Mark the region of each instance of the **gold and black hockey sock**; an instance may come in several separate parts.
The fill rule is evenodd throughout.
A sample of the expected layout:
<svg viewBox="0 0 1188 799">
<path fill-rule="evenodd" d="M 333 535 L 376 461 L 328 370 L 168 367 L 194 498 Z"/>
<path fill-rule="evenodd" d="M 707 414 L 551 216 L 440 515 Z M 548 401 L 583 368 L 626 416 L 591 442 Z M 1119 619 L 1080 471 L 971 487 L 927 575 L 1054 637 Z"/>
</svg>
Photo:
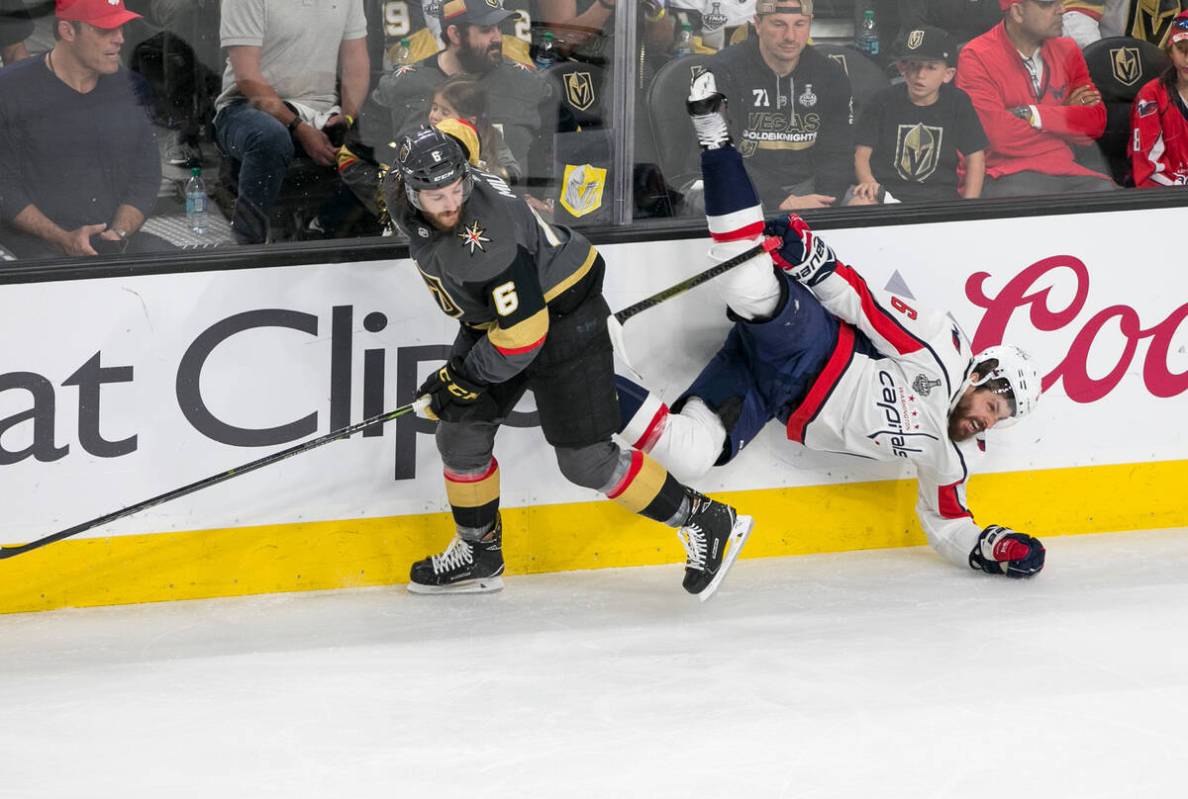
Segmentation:
<svg viewBox="0 0 1188 799">
<path fill-rule="evenodd" d="M 615 500 L 631 511 L 660 522 L 672 525 L 672 520 L 683 518 L 682 505 L 685 500 L 685 489 L 660 463 L 639 450 L 631 450 L 626 471 L 607 494 L 608 498 Z"/>
<path fill-rule="evenodd" d="M 477 540 L 493 528 L 499 508 L 500 488 L 500 479 L 498 463 L 493 457 L 487 467 L 481 471 L 462 473 L 445 469 L 444 474 L 447 494 L 454 520 L 460 534 L 465 538 Z"/>
</svg>

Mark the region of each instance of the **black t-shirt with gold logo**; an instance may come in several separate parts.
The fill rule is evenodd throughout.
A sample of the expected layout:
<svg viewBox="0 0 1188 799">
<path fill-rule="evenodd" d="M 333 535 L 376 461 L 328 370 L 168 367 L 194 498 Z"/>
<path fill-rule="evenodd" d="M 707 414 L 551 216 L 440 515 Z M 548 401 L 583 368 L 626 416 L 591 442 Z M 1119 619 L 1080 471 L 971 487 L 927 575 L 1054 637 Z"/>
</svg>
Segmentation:
<svg viewBox="0 0 1188 799">
<path fill-rule="evenodd" d="M 942 85 L 937 102 L 930 106 L 917 106 L 909 99 L 906 86 L 901 84 L 882 90 L 866 105 L 855 129 L 855 144 L 872 147 L 871 168 L 875 178 L 894 197 L 904 202 L 954 199 L 958 194 L 957 166 L 959 153 L 968 154 L 987 148 L 988 141 L 968 95 L 950 84 Z"/>
</svg>

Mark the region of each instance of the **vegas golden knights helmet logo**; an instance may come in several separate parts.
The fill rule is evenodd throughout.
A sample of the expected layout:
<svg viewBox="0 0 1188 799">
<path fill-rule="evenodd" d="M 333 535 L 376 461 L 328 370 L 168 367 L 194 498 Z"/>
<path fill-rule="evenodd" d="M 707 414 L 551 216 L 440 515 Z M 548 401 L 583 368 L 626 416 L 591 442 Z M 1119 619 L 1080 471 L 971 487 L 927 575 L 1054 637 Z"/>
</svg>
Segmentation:
<svg viewBox="0 0 1188 799">
<path fill-rule="evenodd" d="M 943 141 L 943 127 L 927 125 L 920 123 L 913 125 L 898 125 L 895 167 L 900 177 L 909 182 L 922 182 L 932 175 L 938 165 Z"/>
<path fill-rule="evenodd" d="M 591 73 L 587 72 L 569 72 L 564 78 L 567 98 L 571 106 L 582 111 L 588 110 L 595 100 L 595 93 Z"/>
<path fill-rule="evenodd" d="M 1128 86 L 1136 84 L 1142 77 L 1142 68 L 1139 48 L 1131 47 L 1122 47 L 1120 48 L 1113 48 L 1109 51 L 1113 75 L 1122 84 Z"/>
<path fill-rule="evenodd" d="M 1162 47 L 1171 29 L 1171 23 L 1181 10 L 1188 7 L 1182 0 L 1139 0 L 1132 3 L 1127 27 L 1123 32 L 1135 38 L 1147 41 Z"/>
<path fill-rule="evenodd" d="M 907 49 L 914 50 L 920 47 L 923 41 L 925 32 L 922 30 L 912 30 L 907 37 L 906 45 Z"/>
</svg>

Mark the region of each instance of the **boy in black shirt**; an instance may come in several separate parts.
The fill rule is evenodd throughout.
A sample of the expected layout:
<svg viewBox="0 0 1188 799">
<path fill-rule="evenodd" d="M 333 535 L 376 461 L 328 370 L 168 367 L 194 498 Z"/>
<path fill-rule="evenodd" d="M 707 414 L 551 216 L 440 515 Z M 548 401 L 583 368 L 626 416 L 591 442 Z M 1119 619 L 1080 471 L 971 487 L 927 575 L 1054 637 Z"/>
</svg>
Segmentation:
<svg viewBox="0 0 1188 799">
<path fill-rule="evenodd" d="M 937 28 L 927 26 L 906 32 L 896 44 L 897 65 L 906 82 L 882 90 L 869 103 L 855 128 L 855 171 L 858 183 L 847 196 L 847 204 L 856 205 L 889 201 L 916 202 L 979 197 L 985 172 L 985 151 L 988 141 L 968 95 L 950 84 L 956 71 L 953 67 L 955 48 L 951 36 Z M 965 184 L 958 193 L 958 152 L 964 157 Z"/>
</svg>

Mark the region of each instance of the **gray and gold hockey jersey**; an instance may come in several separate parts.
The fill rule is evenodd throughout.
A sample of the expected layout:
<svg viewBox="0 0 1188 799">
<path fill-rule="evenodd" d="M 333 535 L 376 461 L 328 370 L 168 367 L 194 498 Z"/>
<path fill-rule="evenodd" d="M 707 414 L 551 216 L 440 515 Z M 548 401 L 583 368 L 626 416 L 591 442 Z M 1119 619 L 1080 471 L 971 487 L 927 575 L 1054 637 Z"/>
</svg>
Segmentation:
<svg viewBox="0 0 1188 799">
<path fill-rule="evenodd" d="M 564 227 L 545 222 L 497 176 L 473 170 L 474 188 L 464 205 L 459 225 L 450 231 L 437 230 L 414 209 L 404 204 L 395 221 L 410 239 L 411 254 L 420 275 L 444 312 L 475 331 L 486 331 L 466 356 L 466 373 L 489 383 L 503 383 L 525 369 L 539 354 L 549 332 L 550 304 L 565 303 L 567 313 L 599 285 L 598 253 L 583 236 Z"/>
</svg>

